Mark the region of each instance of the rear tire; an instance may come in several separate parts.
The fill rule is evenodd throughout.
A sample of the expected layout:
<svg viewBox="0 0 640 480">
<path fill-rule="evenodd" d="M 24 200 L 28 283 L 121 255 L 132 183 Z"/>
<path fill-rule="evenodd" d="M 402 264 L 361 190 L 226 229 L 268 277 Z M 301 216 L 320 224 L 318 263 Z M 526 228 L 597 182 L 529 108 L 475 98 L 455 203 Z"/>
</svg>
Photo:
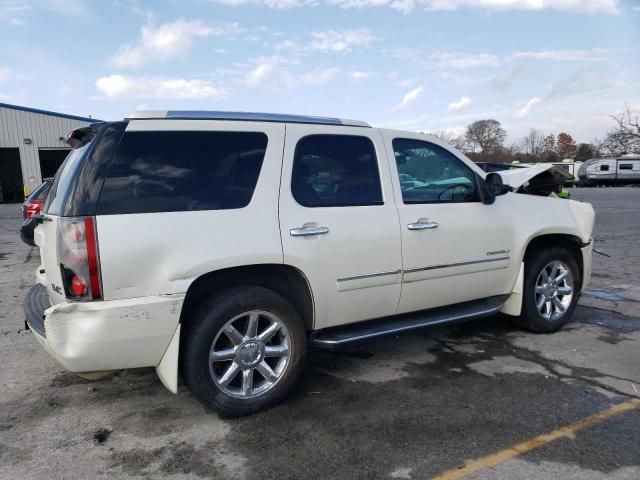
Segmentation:
<svg viewBox="0 0 640 480">
<path fill-rule="evenodd" d="M 304 367 L 307 337 L 303 322 L 299 314 L 289 302 L 276 292 L 262 287 L 248 286 L 230 288 L 219 292 L 200 306 L 183 343 L 182 372 L 186 384 L 194 396 L 208 407 L 227 417 L 243 416 L 270 408 L 282 400 L 294 386 Z"/>
<path fill-rule="evenodd" d="M 523 289 L 523 302 L 521 315 L 517 318 L 516 323 L 520 326 L 534 332 L 543 333 L 555 332 L 563 327 L 571 318 L 576 307 L 580 286 L 580 272 L 575 257 L 570 251 L 563 247 L 556 246 L 548 248 L 539 248 L 529 254 L 525 264 L 525 275 Z"/>
</svg>

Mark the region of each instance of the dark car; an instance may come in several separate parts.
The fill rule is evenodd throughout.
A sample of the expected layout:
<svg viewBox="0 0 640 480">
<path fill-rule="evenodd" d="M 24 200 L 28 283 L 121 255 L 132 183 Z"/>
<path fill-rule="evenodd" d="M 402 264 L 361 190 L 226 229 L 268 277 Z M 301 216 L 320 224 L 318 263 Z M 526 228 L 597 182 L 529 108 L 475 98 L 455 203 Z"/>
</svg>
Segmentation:
<svg viewBox="0 0 640 480">
<path fill-rule="evenodd" d="M 22 212 L 24 220 L 20 232 L 20 236 L 25 243 L 31 246 L 35 246 L 34 239 L 34 230 L 38 223 L 36 221 L 33 216 L 40 213 L 43 203 L 49 191 L 53 178 L 48 178 L 43 180 L 43 183 L 34 190 L 23 203 L 22 208 Z"/>
</svg>

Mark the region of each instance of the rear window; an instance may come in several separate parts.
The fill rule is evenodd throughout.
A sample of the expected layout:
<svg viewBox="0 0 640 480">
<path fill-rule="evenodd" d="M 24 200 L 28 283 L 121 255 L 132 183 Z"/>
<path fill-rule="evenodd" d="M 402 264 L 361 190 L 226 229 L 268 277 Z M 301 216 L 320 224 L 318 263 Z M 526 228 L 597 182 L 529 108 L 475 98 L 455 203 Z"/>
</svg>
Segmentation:
<svg viewBox="0 0 640 480">
<path fill-rule="evenodd" d="M 265 154 L 268 141 L 267 136 L 260 132 L 126 132 L 122 139 L 108 173 L 99 202 L 97 214 L 119 214 L 228 209 L 242 208 L 248 205 L 255 189 Z"/>
</svg>

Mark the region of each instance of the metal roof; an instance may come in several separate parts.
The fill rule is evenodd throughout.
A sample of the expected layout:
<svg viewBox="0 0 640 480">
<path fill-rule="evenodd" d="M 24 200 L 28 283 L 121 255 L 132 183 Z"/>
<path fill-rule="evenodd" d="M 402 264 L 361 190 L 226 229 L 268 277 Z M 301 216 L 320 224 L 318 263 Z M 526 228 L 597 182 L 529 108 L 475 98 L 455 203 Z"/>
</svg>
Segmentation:
<svg viewBox="0 0 640 480">
<path fill-rule="evenodd" d="M 244 112 L 203 111 L 134 111 L 126 119 L 182 119 L 215 120 L 250 121 L 267 122 L 290 123 L 333 125 L 371 127 L 368 123 L 361 121 L 336 118 L 272 113 Z"/>
<path fill-rule="evenodd" d="M 92 123 L 101 122 L 103 121 L 98 119 L 88 117 L 84 117 L 66 114 L 50 111 L 27 107 L 3 103 L 0 103 L 0 108 L 4 108 L 32 113 L 40 114 L 57 117 L 88 122 Z"/>
</svg>

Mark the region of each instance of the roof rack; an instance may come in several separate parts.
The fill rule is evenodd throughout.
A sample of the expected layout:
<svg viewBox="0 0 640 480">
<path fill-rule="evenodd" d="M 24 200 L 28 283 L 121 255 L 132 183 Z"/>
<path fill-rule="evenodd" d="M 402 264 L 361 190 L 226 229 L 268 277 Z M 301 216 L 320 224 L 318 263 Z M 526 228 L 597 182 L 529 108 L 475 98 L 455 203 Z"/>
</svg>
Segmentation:
<svg viewBox="0 0 640 480">
<path fill-rule="evenodd" d="M 180 119 L 203 120 L 218 120 L 247 121 L 291 123 L 333 125 L 368 127 L 372 127 L 368 123 L 361 121 L 327 117 L 321 117 L 298 115 L 249 112 L 202 111 L 134 111 L 126 119 Z"/>
</svg>

